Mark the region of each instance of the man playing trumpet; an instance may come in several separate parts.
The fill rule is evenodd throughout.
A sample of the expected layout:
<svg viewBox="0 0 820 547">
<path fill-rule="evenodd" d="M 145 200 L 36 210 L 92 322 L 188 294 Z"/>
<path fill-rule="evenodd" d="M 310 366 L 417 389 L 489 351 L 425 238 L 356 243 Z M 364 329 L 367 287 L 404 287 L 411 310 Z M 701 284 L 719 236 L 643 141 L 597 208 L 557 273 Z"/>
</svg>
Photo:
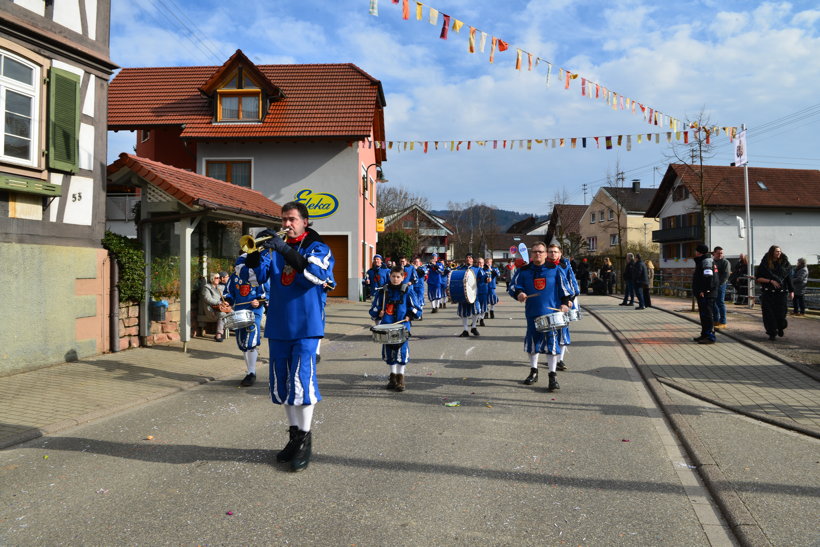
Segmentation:
<svg viewBox="0 0 820 547">
<path fill-rule="evenodd" d="M 279 463 L 289 462 L 292 471 L 301 471 L 308 466 L 312 449 L 311 427 L 314 405 L 321 400 L 316 377 L 316 354 L 319 341 L 324 335 L 325 283 L 332 279 L 334 259 L 329 248 L 309 225 L 309 215 L 304 203 L 288 202 L 282 208 L 283 229 L 287 229 L 287 238 L 283 239 L 268 229 L 257 235 L 258 239 L 267 238 L 261 244 L 266 250 L 247 253 L 246 264 L 253 270 L 259 283 L 269 282 L 269 304 L 265 332 L 270 348 L 270 391 L 273 403 L 283 405 L 289 424 L 289 443 L 275 456 Z"/>
</svg>

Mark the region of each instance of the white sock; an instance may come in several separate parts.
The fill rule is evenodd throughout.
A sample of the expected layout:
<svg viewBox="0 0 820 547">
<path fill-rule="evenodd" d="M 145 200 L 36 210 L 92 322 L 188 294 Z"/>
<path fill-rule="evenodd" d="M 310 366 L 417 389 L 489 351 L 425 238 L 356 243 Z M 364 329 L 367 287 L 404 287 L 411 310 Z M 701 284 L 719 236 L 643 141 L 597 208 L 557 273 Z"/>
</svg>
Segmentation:
<svg viewBox="0 0 820 547">
<path fill-rule="evenodd" d="M 466 317 L 464 317 L 462 318 L 463 330 L 468 330 L 468 320 L 470 320 Z"/>
<path fill-rule="evenodd" d="M 563 361 L 565 356 L 566 355 L 568 346 L 566 345 L 562 345 L 561 348 L 560 360 Z"/>
<path fill-rule="evenodd" d="M 560 356 L 556 355 L 549 354 L 547 357 L 547 363 L 549 368 L 549 372 L 554 373 L 555 373 L 557 369 L 557 364 Z"/>
<path fill-rule="evenodd" d="M 473 315 L 472 318 L 471 326 L 472 328 L 476 328 L 479 316 L 477 315 Z"/>
<path fill-rule="evenodd" d="M 246 364 L 247 372 L 249 374 L 256 374 L 256 364 L 258 356 L 258 352 L 256 347 L 245 352 L 244 356 Z"/>
<path fill-rule="evenodd" d="M 405 374 L 406 365 L 400 364 L 402 365 L 397 365 L 398 369 L 397 373 L 403 375 Z"/>
<path fill-rule="evenodd" d="M 317 345 L 316 354 L 319 355 L 320 353 L 320 351 L 322 339 L 320 338 L 318 341 Z"/>
<path fill-rule="evenodd" d="M 297 417 L 296 411 L 294 406 L 290 405 L 283 405 L 290 426 L 298 426 Z"/>
<path fill-rule="evenodd" d="M 530 362 L 530 367 L 533 368 L 538 368 L 538 358 L 539 354 L 537 353 L 531 353 L 529 354 Z"/>
<path fill-rule="evenodd" d="M 296 412 L 297 425 L 301 431 L 307 432 L 310 431 L 311 427 L 314 405 L 299 405 L 297 406 L 292 406 Z"/>
<path fill-rule="evenodd" d="M 398 372 L 399 365 L 395 364 L 393 365 L 389 365 L 390 367 L 390 372 L 393 374 L 399 373 Z"/>
</svg>

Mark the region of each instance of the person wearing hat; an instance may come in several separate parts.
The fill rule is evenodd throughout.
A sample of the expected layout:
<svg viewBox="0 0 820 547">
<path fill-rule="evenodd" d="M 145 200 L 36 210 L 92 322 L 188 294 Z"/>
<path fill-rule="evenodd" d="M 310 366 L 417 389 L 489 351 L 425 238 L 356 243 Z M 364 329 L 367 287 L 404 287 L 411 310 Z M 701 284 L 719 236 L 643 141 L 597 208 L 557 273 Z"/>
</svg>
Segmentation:
<svg viewBox="0 0 820 547">
<path fill-rule="evenodd" d="M 475 336 L 479 336 L 479 331 L 476 329 L 479 317 L 483 315 L 483 311 L 480 301 L 477 297 L 474 303 L 464 302 L 458 302 L 457 314 L 462 320 L 463 332 L 458 336 L 463 337 L 469 337 L 471 332 Z M 464 270 L 471 269 L 477 280 L 481 273 L 476 265 L 474 265 L 474 258 L 472 253 L 465 254 L 465 262 L 456 270 Z"/>
<path fill-rule="evenodd" d="M 383 257 L 379 254 L 375 254 L 372 261 L 372 265 L 365 274 L 366 297 L 374 297 L 377 290 L 384 286 L 389 280 L 390 269 L 384 266 L 383 261 Z"/>
<path fill-rule="evenodd" d="M 701 327 L 701 335 L 693 340 L 701 344 L 714 344 L 716 340 L 715 336 L 713 310 L 715 297 L 718 285 L 718 276 L 714 262 L 708 246 L 700 243 L 696 248 L 694 260 L 695 264 L 692 281 L 692 291 L 697 300 L 699 311 Z"/>
</svg>

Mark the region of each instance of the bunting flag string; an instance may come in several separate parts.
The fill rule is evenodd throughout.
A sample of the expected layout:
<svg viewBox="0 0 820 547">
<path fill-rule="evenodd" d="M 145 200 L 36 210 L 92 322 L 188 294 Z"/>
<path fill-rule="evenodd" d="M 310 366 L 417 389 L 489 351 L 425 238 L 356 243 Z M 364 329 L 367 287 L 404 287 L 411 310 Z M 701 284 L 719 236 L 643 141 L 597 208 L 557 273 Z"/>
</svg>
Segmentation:
<svg viewBox="0 0 820 547">
<path fill-rule="evenodd" d="M 572 89 L 572 81 L 580 79 L 580 94 L 585 98 L 602 100 L 615 111 L 630 112 L 634 115 L 641 115 L 647 124 L 661 128 L 669 128 L 674 133 L 687 126 L 678 118 L 665 114 L 634 99 L 627 97 L 575 72 L 558 66 L 559 74 L 558 80 L 566 91 Z M 510 43 L 470 25 L 467 50 L 471 55 L 477 51 L 484 53 L 488 35 L 491 39 L 490 44 L 489 62 L 494 64 L 496 54 L 508 50 Z M 416 8 L 415 12 L 417 21 L 423 19 L 424 8 L 427 8 L 429 24 L 437 25 L 440 14 L 443 20 L 439 36 L 443 40 L 449 39 L 449 29 L 458 32 L 465 23 L 418 0 L 415 0 Z M 550 87 L 553 63 L 521 48 L 516 48 L 515 70 L 522 70 L 524 55 L 527 59 L 527 70 L 531 71 L 540 64 L 546 65 L 546 86 Z M 402 0 L 402 19 L 409 20 L 409 0 Z M 378 16 L 378 0 L 370 0 L 369 14 Z M 478 47 L 476 48 L 476 33 L 481 33 Z M 400 0 L 392 0 L 392 4 L 398 4 Z"/>
<path fill-rule="evenodd" d="M 431 142 L 433 150 L 457 152 L 482 148 L 488 148 L 494 150 L 504 150 L 525 149 L 530 151 L 541 145 L 545 148 L 565 148 L 568 142 L 571 149 L 583 149 L 590 148 L 610 150 L 617 148 L 625 148 L 627 152 L 633 150 L 633 137 L 636 144 L 651 143 L 660 144 L 663 136 L 667 144 L 677 140 L 687 144 L 694 139 L 703 138 L 707 143 L 711 143 L 711 138 L 724 133 L 732 142 L 737 134 L 737 128 L 729 126 L 713 126 L 709 127 L 694 127 L 688 130 L 651 133 L 608 135 L 603 136 L 512 139 L 489 139 L 485 138 L 441 140 L 388 140 L 380 141 L 369 139 L 358 141 L 361 149 L 384 149 L 401 151 L 415 151 L 417 146 L 426 154 L 430 149 Z"/>
</svg>

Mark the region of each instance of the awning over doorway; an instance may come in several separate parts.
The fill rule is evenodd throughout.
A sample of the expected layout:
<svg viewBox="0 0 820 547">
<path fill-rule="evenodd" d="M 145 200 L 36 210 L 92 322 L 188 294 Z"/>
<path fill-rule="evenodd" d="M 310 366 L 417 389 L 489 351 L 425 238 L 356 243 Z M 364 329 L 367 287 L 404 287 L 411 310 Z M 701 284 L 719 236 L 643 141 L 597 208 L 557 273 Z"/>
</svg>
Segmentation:
<svg viewBox="0 0 820 547">
<path fill-rule="evenodd" d="M 259 192 L 141 157 L 123 153 L 118 160 L 107 167 L 107 178 L 110 184 L 141 188 L 140 227 L 146 259 L 146 280 L 145 295 L 140 316 L 140 335 L 147 335 L 148 304 L 150 299 L 151 224 L 155 222 L 174 222 L 180 250 L 180 336 L 183 343 L 190 341 L 191 327 L 191 234 L 202 219 L 242 221 L 270 227 L 280 224 L 282 207 Z"/>
</svg>

